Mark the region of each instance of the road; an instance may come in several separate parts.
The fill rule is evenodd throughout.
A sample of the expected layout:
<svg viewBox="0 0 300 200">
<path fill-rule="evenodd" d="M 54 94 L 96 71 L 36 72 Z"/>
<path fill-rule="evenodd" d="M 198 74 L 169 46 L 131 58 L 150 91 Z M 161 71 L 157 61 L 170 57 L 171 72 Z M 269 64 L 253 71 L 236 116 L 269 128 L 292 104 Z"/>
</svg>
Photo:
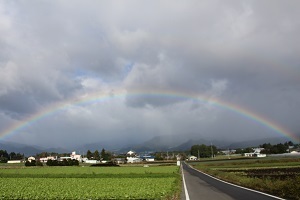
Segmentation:
<svg viewBox="0 0 300 200">
<path fill-rule="evenodd" d="M 183 193 L 180 199 L 189 200 L 187 199 L 196 200 L 201 200 L 199 199 L 208 200 L 234 200 L 232 199 L 239 200 L 269 200 L 280 199 L 280 198 L 269 196 L 256 192 L 245 189 L 229 184 L 222 182 L 204 174 L 192 168 L 183 162 L 182 164 L 184 183 L 185 187 L 187 191 L 183 188 Z"/>
</svg>

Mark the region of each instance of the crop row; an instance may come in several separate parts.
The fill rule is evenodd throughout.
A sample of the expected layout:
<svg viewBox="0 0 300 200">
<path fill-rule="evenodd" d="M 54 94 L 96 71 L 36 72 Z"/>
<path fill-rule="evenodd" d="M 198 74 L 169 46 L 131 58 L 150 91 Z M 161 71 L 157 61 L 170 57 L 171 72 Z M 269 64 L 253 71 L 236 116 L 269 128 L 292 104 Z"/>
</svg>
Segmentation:
<svg viewBox="0 0 300 200">
<path fill-rule="evenodd" d="M 8 173 L 10 174 L 4 173 L 0 173 L 0 177 L 5 178 L 119 178 L 117 179 L 126 178 L 164 178 L 177 177 L 177 174 L 173 173 L 168 173 L 170 174 L 164 173 L 153 173 L 135 174 L 134 173 L 128 174 L 109 174 L 105 173 L 101 174 L 21 174 L 15 173 L 17 174 Z"/>
<path fill-rule="evenodd" d="M 92 179 L 88 178 L 59 178 L 61 179 L 53 178 L 0 178 L 0 198 L 3 199 L 159 199 L 172 193 L 176 183 L 176 178 L 171 178 L 127 178 L 120 179 L 112 178 L 104 178 L 106 179 L 96 178 Z"/>
<path fill-rule="evenodd" d="M 178 173 L 179 168 L 176 166 L 162 166 L 140 167 L 142 166 L 134 167 L 48 167 L 44 167 L 12 168 L 0 168 L 0 174 L 94 174 L 92 175 L 99 174 L 152 174 L 161 174 Z"/>
</svg>

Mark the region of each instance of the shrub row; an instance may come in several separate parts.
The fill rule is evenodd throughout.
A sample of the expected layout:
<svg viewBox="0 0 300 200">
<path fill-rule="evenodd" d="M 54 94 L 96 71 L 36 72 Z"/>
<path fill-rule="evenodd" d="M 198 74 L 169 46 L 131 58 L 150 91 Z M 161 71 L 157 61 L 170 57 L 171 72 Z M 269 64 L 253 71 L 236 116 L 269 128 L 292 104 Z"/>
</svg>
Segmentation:
<svg viewBox="0 0 300 200">
<path fill-rule="evenodd" d="M 65 159 L 61 161 L 55 160 L 51 160 L 49 159 L 46 164 L 48 166 L 79 166 L 79 162 L 78 160 L 66 159 Z"/>
</svg>

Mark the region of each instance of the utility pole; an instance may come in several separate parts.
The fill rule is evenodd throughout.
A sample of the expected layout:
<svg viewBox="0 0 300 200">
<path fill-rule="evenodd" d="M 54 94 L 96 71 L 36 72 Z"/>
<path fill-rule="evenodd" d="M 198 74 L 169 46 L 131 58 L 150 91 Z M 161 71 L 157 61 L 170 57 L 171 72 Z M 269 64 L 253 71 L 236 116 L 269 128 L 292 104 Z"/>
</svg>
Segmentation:
<svg viewBox="0 0 300 200">
<path fill-rule="evenodd" d="M 198 160 L 200 160 L 199 148 L 198 151 Z"/>
<path fill-rule="evenodd" d="M 213 153 L 212 142 L 211 144 L 211 154 L 213 160 Z"/>
</svg>

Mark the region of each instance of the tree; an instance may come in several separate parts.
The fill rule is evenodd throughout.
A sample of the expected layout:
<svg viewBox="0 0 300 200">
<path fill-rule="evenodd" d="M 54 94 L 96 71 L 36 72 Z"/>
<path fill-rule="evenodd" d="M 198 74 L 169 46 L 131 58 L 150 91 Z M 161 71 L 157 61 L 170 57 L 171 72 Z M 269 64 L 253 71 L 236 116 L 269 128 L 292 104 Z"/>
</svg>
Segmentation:
<svg viewBox="0 0 300 200">
<path fill-rule="evenodd" d="M 0 163 L 6 163 L 8 161 L 9 157 L 9 156 L 6 150 L 0 150 Z"/>
<path fill-rule="evenodd" d="M 240 148 L 237 148 L 235 152 L 237 154 L 242 154 L 243 152 L 244 151 Z"/>
<path fill-rule="evenodd" d="M 105 151 L 104 147 L 101 151 L 101 158 L 104 159 L 105 155 Z"/>
<path fill-rule="evenodd" d="M 199 155 L 201 158 L 205 158 L 212 157 L 217 154 L 217 150 L 216 146 L 213 145 L 207 146 L 203 144 L 201 145 L 193 145 L 191 148 L 191 152 L 190 150 L 191 155 L 198 157 Z"/>
<path fill-rule="evenodd" d="M 162 153 L 157 153 L 159 152 L 155 153 L 154 159 L 157 160 L 163 160 L 163 158 L 161 154 Z"/>
<path fill-rule="evenodd" d="M 91 159 L 92 157 L 93 156 L 91 151 L 89 150 L 88 150 L 86 155 L 88 159 Z"/>
<path fill-rule="evenodd" d="M 94 159 L 96 160 L 100 160 L 100 155 L 98 151 L 99 150 L 96 150 L 93 155 Z"/>
<path fill-rule="evenodd" d="M 101 152 L 101 156 L 102 160 L 111 160 L 112 155 L 111 154 L 110 152 L 105 151 L 104 147 Z"/>
</svg>

